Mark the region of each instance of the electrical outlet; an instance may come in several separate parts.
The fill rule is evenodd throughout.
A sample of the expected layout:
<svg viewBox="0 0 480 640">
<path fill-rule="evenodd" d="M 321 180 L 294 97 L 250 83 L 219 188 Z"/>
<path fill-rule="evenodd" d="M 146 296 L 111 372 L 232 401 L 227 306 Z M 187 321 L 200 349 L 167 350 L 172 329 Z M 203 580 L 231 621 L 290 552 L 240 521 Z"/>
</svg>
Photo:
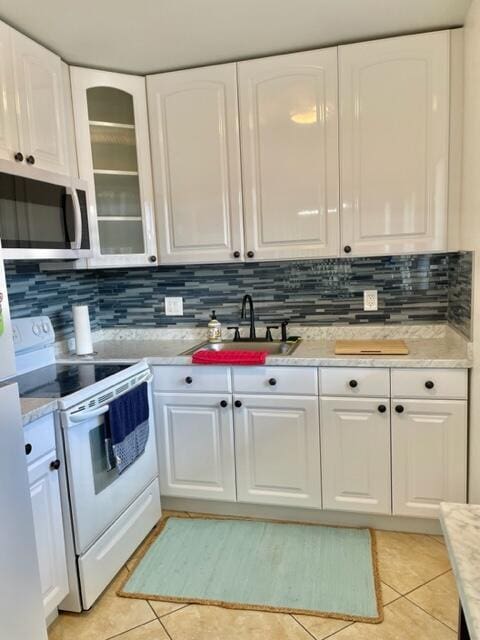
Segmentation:
<svg viewBox="0 0 480 640">
<path fill-rule="evenodd" d="M 170 316 L 183 316 L 183 297 L 165 297 L 165 315 Z"/>
<path fill-rule="evenodd" d="M 364 290 L 364 311 L 374 311 L 378 310 L 378 303 L 377 290 Z"/>
</svg>

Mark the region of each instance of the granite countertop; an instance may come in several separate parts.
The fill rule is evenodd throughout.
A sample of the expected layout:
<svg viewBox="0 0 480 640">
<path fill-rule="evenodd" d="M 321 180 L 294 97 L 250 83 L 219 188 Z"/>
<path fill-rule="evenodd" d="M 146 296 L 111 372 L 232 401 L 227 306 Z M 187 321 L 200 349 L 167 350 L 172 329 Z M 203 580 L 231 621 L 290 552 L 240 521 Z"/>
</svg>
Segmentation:
<svg viewBox="0 0 480 640">
<path fill-rule="evenodd" d="M 289 366 L 354 366 L 377 367 L 404 367 L 467 368 L 472 366 L 467 341 L 455 335 L 450 335 L 439 338 L 405 339 L 411 353 L 405 356 L 340 356 L 334 354 L 335 340 L 304 340 L 291 355 L 267 356 L 266 365 Z M 68 354 L 58 358 L 58 362 L 84 362 L 133 363 L 145 358 L 151 365 L 178 364 L 191 364 L 191 356 L 184 356 L 180 354 L 201 343 L 201 340 L 145 340 L 133 339 L 125 340 L 113 339 L 94 343 L 95 354 L 91 356 L 79 356 Z"/>
<path fill-rule="evenodd" d="M 25 426 L 38 419 L 50 413 L 54 412 L 57 408 L 57 400 L 54 400 L 46 398 L 21 398 L 20 401 L 23 424 Z"/>
<path fill-rule="evenodd" d="M 456 581 L 461 603 L 471 640 L 480 640 L 480 505 L 473 505 L 450 503 L 442 503 L 440 507 L 440 519 L 446 542 L 449 555 Z"/>
</svg>

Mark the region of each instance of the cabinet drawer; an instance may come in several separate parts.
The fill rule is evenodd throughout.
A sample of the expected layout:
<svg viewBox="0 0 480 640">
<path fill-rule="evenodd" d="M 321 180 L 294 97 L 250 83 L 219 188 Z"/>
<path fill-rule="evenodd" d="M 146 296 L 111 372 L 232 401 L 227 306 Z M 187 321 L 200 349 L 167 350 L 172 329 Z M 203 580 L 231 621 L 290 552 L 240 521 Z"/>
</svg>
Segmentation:
<svg viewBox="0 0 480 640">
<path fill-rule="evenodd" d="M 464 369 L 394 369 L 392 372 L 392 397 L 397 398 L 422 398 L 455 399 L 467 399 L 467 392 L 468 372 Z"/>
<path fill-rule="evenodd" d="M 27 453 L 27 464 L 29 465 L 47 453 L 56 449 L 54 421 L 54 413 L 42 417 L 26 426 L 24 429 L 24 438 L 26 449 L 26 453 L 29 449 L 31 453 Z"/>
<path fill-rule="evenodd" d="M 264 394 L 268 392 L 273 394 L 302 395 L 318 395 L 317 369 L 308 367 L 238 367 L 233 369 L 233 387 L 235 393 L 250 393 L 255 394 L 259 393 Z"/>
<path fill-rule="evenodd" d="M 154 377 L 153 387 L 154 391 L 167 392 L 231 392 L 231 379 L 229 367 L 188 365 L 186 366 L 159 366 L 153 367 Z"/>
<path fill-rule="evenodd" d="M 330 368 L 320 368 L 320 391 L 321 395 L 339 396 L 360 396 L 383 397 L 390 395 L 390 387 L 389 370 L 381 368 L 368 368 L 354 367 Z"/>
</svg>

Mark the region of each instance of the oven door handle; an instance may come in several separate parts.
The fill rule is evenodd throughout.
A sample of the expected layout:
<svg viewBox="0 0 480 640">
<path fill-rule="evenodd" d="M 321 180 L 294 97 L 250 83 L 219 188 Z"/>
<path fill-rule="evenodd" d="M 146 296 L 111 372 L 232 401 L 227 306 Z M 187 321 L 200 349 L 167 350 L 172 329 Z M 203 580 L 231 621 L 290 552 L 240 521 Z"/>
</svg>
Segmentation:
<svg viewBox="0 0 480 640">
<path fill-rule="evenodd" d="M 71 248 L 75 250 L 80 250 L 82 247 L 82 235 L 83 229 L 82 214 L 79 200 L 77 191 L 75 187 L 68 186 L 66 189 L 67 193 L 71 196 L 72 200 L 74 215 L 74 230 L 75 240 L 71 244 Z"/>
<path fill-rule="evenodd" d="M 99 416 L 103 415 L 109 411 L 109 404 L 102 406 L 96 410 L 87 412 L 82 412 L 78 414 L 71 414 L 68 418 L 69 421 L 75 423 L 75 424 L 83 422 Z"/>
</svg>

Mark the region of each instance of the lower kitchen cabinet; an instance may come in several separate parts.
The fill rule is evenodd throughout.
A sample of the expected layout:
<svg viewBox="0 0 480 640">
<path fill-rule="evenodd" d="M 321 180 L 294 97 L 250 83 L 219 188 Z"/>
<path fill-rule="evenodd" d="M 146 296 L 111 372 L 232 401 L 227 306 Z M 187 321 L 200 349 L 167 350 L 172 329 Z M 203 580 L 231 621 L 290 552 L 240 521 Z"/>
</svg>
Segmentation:
<svg viewBox="0 0 480 640">
<path fill-rule="evenodd" d="M 51 615 L 69 592 L 65 548 L 65 544 L 58 472 L 58 463 L 55 446 L 53 415 L 48 415 L 30 424 L 25 430 L 25 436 L 28 467 L 28 474 L 34 522 L 35 535 L 44 609 L 46 618 Z"/>
<path fill-rule="evenodd" d="M 321 397 L 321 439 L 322 463 L 323 507 L 328 509 L 387 514 L 391 513 L 390 426 L 389 398 L 363 398 Z"/>
<path fill-rule="evenodd" d="M 238 501 L 244 502 L 321 508 L 321 487 L 318 397 L 307 397 L 259 395 L 234 395 L 234 413 L 237 483 L 237 495 Z"/>
<path fill-rule="evenodd" d="M 216 395 L 176 393 L 155 393 L 154 397 L 158 442 L 161 495 L 227 501 L 236 501 L 233 425 L 233 417 L 231 405 L 231 395 L 226 393 Z"/>
<path fill-rule="evenodd" d="M 392 410 L 392 465 L 393 487 L 393 515 L 429 517 L 438 517 L 439 503 L 443 501 L 466 502 L 467 454 L 467 402 L 455 400 L 436 400 L 394 400 Z"/>
</svg>

